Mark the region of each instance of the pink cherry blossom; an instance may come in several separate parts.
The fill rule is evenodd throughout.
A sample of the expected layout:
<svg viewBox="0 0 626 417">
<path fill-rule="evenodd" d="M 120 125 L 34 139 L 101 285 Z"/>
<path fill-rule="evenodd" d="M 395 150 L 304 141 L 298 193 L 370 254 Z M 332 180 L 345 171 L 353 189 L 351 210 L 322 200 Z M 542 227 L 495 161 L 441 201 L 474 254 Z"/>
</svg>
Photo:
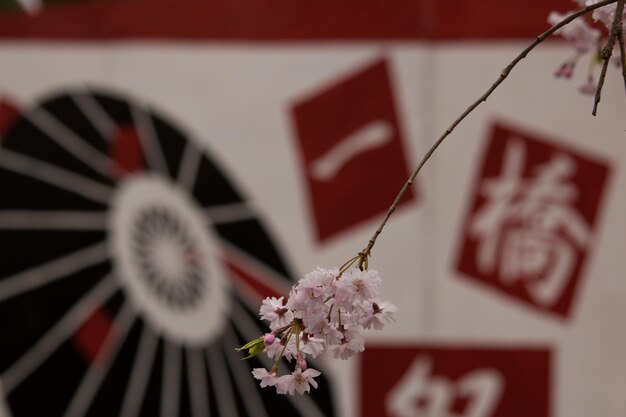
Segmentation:
<svg viewBox="0 0 626 417">
<path fill-rule="evenodd" d="M 324 339 L 327 344 L 332 345 L 339 343 L 343 337 L 342 333 L 338 330 L 336 325 L 325 320 L 324 320 L 313 328 L 309 328 L 310 331 L 312 331 L 316 338 Z"/>
<path fill-rule="evenodd" d="M 617 8 L 617 4 L 613 3 L 599 8 L 593 11 L 592 16 L 595 21 L 599 21 L 603 23 L 608 30 L 610 30 Z M 586 0 L 585 5 L 589 6 L 598 3 L 599 0 Z M 626 19 L 626 16 L 623 16 L 623 19 Z"/>
<path fill-rule="evenodd" d="M 260 380 L 261 387 L 274 386 L 279 394 L 309 393 L 311 385 L 317 389 L 317 383 L 313 378 L 321 374 L 318 370 L 308 368 L 307 357 L 315 358 L 325 352 L 332 352 L 335 358 L 346 359 L 364 350 L 364 340 L 360 332 L 365 328 L 379 329 L 396 318 L 397 309 L 391 303 L 381 302 L 378 298 L 382 281 L 377 271 L 365 271 L 355 268 L 347 270 L 325 269 L 318 267 L 293 286 L 286 301 L 282 298 L 268 297 L 263 301 L 259 311 L 261 318 L 270 322 L 271 332 L 252 341 L 250 351 L 259 348 L 263 343 L 263 352 L 274 361 L 273 371 L 278 370 L 282 358 L 288 361 L 296 357 L 294 369 L 291 374 L 279 376 L 262 368 L 254 368 L 253 373 L 254 377 Z"/>
<path fill-rule="evenodd" d="M 360 323 L 365 329 L 369 329 L 372 327 L 377 330 L 382 330 L 385 325 L 393 321 L 395 321 L 397 313 L 397 308 L 391 303 L 387 301 L 382 301 L 384 302 L 370 300 L 362 304 L 363 314 Z"/>
<path fill-rule="evenodd" d="M 320 338 L 313 337 L 307 336 L 309 335 L 305 335 L 300 338 L 300 350 L 301 352 L 314 358 L 318 356 L 319 354 L 323 352 L 324 348 L 325 340 Z"/>
<path fill-rule="evenodd" d="M 349 280 L 353 287 L 356 295 L 361 299 L 368 299 L 377 297 L 379 293 L 382 281 L 377 271 L 374 270 L 362 271 L 356 268 L 346 274 L 345 279 Z"/>
<path fill-rule="evenodd" d="M 338 344 L 330 346 L 330 350 L 333 354 L 335 359 L 340 358 L 345 360 L 357 353 L 364 351 L 364 340 L 361 336 L 358 330 L 353 329 L 351 330 L 346 330 L 344 333 L 344 339 Z"/>
<path fill-rule="evenodd" d="M 556 33 L 562 36 L 569 41 L 572 42 L 576 50 L 580 53 L 586 53 L 596 48 L 601 35 L 599 30 L 591 27 L 581 18 L 577 18 L 565 26 L 559 29 Z M 563 14 L 552 11 L 548 17 L 548 22 L 552 25 L 556 24 L 568 16 L 570 13 Z"/>
<path fill-rule="evenodd" d="M 287 325 L 294 319 L 293 312 L 291 311 L 283 305 L 283 296 L 277 299 L 274 297 L 269 297 L 262 301 L 260 311 L 261 318 L 270 322 L 270 328 L 274 330 Z"/>
<path fill-rule="evenodd" d="M 382 280 L 376 271 L 362 271 L 356 268 L 345 273 L 341 277 L 335 284 L 335 303 L 337 306 L 348 310 L 352 308 L 355 302 L 371 298 L 377 297 L 379 292 Z"/>
<path fill-rule="evenodd" d="M 263 368 L 254 368 L 252 371 L 253 376 L 257 379 L 261 380 L 260 385 L 262 387 L 270 386 L 274 386 L 277 382 L 277 378 L 275 372 L 269 372 Z"/>
<path fill-rule="evenodd" d="M 279 339 L 270 345 L 266 345 L 264 351 L 270 359 L 279 359 L 282 355 L 286 360 L 291 361 L 293 355 L 291 354 L 295 351 L 295 343 L 291 338 L 286 349 L 283 343 L 285 343 Z M 294 347 L 290 347 L 289 345 L 294 346 Z"/>
<path fill-rule="evenodd" d="M 330 285 L 339 273 L 337 268 L 329 270 L 318 267 L 315 270 L 305 275 L 305 277 L 298 282 L 298 291 L 305 296 L 312 298 L 327 297 L 330 289 Z"/>
<path fill-rule="evenodd" d="M 303 293 L 296 291 L 291 291 L 289 300 L 286 305 L 291 309 L 292 309 L 294 317 L 301 319 L 306 327 L 313 327 L 317 325 L 319 321 L 324 320 L 330 309 L 330 306 L 325 303 L 323 299 L 319 298 L 312 298 L 308 296 L 302 296 Z"/>
<path fill-rule="evenodd" d="M 617 4 L 613 3 L 593 10 L 592 17 L 597 22 L 601 22 L 604 27 L 600 25 L 590 26 L 585 16 L 580 16 L 554 32 L 572 43 L 576 51 L 576 55 L 568 60 L 555 71 L 555 77 L 571 78 L 576 63 L 583 54 L 590 53 L 590 64 L 586 82 L 578 86 L 578 91 L 583 94 L 594 94 L 596 89 L 594 78 L 594 69 L 599 67 L 602 60 L 600 56 L 603 45 L 607 45 L 608 39 L 617 9 Z M 556 12 L 551 12 L 548 18 L 548 22 L 554 25 L 566 18 L 570 13 L 563 14 Z M 613 52 L 612 60 L 617 66 L 621 66 L 621 56 L 617 42 Z M 573 0 L 580 6 L 589 6 L 597 4 L 600 0 Z M 622 25 L 626 24 L 626 13 L 622 18 Z"/>
<path fill-rule="evenodd" d="M 317 389 L 318 385 L 313 378 L 318 376 L 322 373 L 312 368 L 309 368 L 303 371 L 298 367 L 293 371 L 291 375 L 286 375 L 279 377 L 276 383 L 276 389 L 279 394 L 288 394 L 293 395 L 295 390 L 300 394 L 310 391 L 310 385 Z"/>
</svg>

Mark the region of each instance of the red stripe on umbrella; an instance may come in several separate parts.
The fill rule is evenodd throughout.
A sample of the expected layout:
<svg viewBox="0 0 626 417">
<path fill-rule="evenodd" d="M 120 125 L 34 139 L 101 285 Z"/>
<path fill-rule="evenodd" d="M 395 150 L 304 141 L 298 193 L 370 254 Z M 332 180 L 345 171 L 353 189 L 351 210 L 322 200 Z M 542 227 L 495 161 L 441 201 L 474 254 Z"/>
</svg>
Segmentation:
<svg viewBox="0 0 626 417">
<path fill-rule="evenodd" d="M 106 355 L 106 351 L 102 349 L 106 339 L 115 335 L 111 316 L 104 308 L 100 307 L 95 309 L 83 324 L 73 336 L 73 342 L 75 347 L 87 362 L 91 363 Z"/>
<path fill-rule="evenodd" d="M 17 105 L 13 102 L 5 97 L 0 97 L 0 143 L 5 135 L 20 115 L 20 112 Z"/>
<path fill-rule="evenodd" d="M 278 288 L 269 280 L 263 277 L 263 273 L 257 270 L 245 266 L 233 258 L 224 259 L 224 264 L 231 274 L 230 275 L 233 280 L 233 284 L 235 288 L 240 294 L 248 296 L 248 298 L 254 298 L 254 300 L 247 300 L 259 304 L 265 297 L 278 297 L 286 295 L 285 291 Z"/>
<path fill-rule="evenodd" d="M 144 157 L 139 134 L 135 127 L 131 125 L 125 125 L 119 127 L 111 139 L 109 151 L 111 157 L 114 162 L 111 168 L 112 172 L 115 177 L 119 177 L 133 173 L 137 171 L 142 171 L 146 165 Z"/>
</svg>

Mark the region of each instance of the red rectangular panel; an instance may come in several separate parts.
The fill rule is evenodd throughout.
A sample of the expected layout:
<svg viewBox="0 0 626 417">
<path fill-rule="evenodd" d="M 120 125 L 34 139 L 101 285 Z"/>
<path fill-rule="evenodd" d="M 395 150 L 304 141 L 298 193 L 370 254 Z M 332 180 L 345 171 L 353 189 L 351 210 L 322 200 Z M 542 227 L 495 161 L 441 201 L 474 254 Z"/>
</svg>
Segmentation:
<svg viewBox="0 0 626 417">
<path fill-rule="evenodd" d="M 381 60 L 321 87 L 311 95 L 300 101 L 293 107 L 293 115 L 302 162 L 303 176 L 306 180 L 318 239 L 323 240 L 363 221 L 385 212 L 409 174 L 404 151 L 402 129 L 398 122 L 387 60 Z M 413 199 L 413 192 L 410 188 L 403 202 Z"/>
<path fill-rule="evenodd" d="M 530 8 L 527 1 L 519 0 L 504 2 L 497 0 L 484 0 L 472 2 L 429 0 L 267 0 L 259 1 L 237 0 L 103 0 L 94 2 L 46 7 L 40 13 L 30 16 L 17 12 L 11 12 L 0 15 L 0 37 L 64 39 L 212 39 L 243 41 L 361 40 L 384 39 L 392 40 L 423 39 L 427 40 L 532 38 L 547 28 L 546 17 L 551 10 L 571 10 L 577 6 L 568 0 L 556 0 L 549 2 L 534 2 Z"/>
<path fill-rule="evenodd" d="M 462 234 L 458 268 L 465 279 L 484 284 L 499 293 L 521 301 L 535 309 L 565 317 L 569 316 L 577 289 L 583 276 L 583 265 L 594 244 L 596 232 L 596 220 L 609 171 L 608 164 L 582 152 L 576 151 L 539 135 L 498 124 L 493 127 L 487 144 L 483 164 L 476 180 Z"/>
<path fill-rule="evenodd" d="M 551 417 L 551 353 L 546 349 L 419 345 L 401 347 L 369 346 L 361 356 L 361 396 L 361 417 Z"/>
</svg>

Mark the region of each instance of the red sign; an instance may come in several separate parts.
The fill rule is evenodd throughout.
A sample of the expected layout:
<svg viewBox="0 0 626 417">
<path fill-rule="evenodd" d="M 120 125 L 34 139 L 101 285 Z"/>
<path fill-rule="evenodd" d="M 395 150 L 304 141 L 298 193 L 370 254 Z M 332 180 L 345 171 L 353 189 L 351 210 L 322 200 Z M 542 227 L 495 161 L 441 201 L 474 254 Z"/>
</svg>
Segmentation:
<svg viewBox="0 0 626 417">
<path fill-rule="evenodd" d="M 293 113 L 301 159 L 308 190 L 318 240 L 324 240 L 350 227 L 386 211 L 403 184 L 409 176 L 403 146 L 402 130 L 399 125 L 389 75 L 387 62 L 383 60 L 367 67 L 301 101 L 294 106 Z M 413 193 L 410 189 L 403 202 L 413 199 Z"/>
<path fill-rule="evenodd" d="M 211 39 L 221 41 L 243 41 L 250 43 L 279 41 L 300 42 L 313 40 L 332 41 L 344 40 L 389 41 L 468 39 L 529 39 L 546 29 L 545 18 L 551 10 L 571 10 L 571 0 L 552 0 L 548 2 L 535 2 L 531 8 L 525 0 L 481 0 L 479 9 L 474 2 L 459 2 L 455 0 L 423 0 L 401 1 L 375 0 L 362 1 L 306 0 L 281 0 L 254 2 L 247 0 L 185 0 L 184 3 L 168 0 L 145 0 L 105 1 L 79 0 L 71 1 L 49 0 L 44 3 L 57 3 L 60 7 L 44 7 L 36 16 L 26 16 L 22 13 L 0 13 L 0 36 L 4 38 L 101 39 L 182 39 Z M 18 1 L 1 1 L 0 12 L 5 5 L 14 5 Z M 20 4 L 36 2 L 20 0 Z"/>
<path fill-rule="evenodd" d="M 569 315 L 573 300 L 581 279 L 584 262 L 594 243 L 596 220 L 609 171 L 608 165 L 587 155 L 524 132 L 497 125 L 492 130 L 481 172 L 475 184 L 470 209 L 465 221 L 458 267 L 466 279 L 483 283 L 503 294 L 513 297 L 536 309 L 565 317 Z"/>
<path fill-rule="evenodd" d="M 551 355 L 548 349 L 480 348 L 428 346 L 417 345 L 401 347 L 368 347 L 361 356 L 361 396 L 361 417 L 548 417 L 552 416 L 550 395 Z"/>
</svg>

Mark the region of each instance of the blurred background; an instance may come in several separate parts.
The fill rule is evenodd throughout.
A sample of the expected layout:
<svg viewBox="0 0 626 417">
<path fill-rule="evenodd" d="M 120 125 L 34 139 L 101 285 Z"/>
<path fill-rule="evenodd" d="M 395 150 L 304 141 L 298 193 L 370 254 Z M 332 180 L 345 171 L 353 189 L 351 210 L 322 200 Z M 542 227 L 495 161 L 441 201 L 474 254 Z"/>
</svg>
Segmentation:
<svg viewBox="0 0 626 417">
<path fill-rule="evenodd" d="M 288 1 L 114 0 L 90 1 L 0 0 L 0 416 L 60 416 L 553 417 L 626 416 L 626 344 L 622 318 L 626 316 L 626 236 L 625 118 L 626 99 L 619 70 L 610 67 L 597 118 L 591 116 L 592 97 L 578 93 L 577 87 L 586 81 L 591 57 L 581 57 L 571 80 L 556 79 L 552 73 L 574 53 L 564 41 L 547 41 L 524 59 L 492 97 L 462 123 L 429 161 L 379 238 L 369 265 L 384 277 L 382 296 L 399 307 L 398 321 L 381 332 L 367 332 L 365 352 L 349 361 L 323 359 L 311 365 L 323 372 L 318 389 L 303 397 L 277 396 L 272 389 L 261 389 L 249 374 L 252 367 L 272 366 L 260 358 L 244 362 L 234 348 L 266 331 L 257 314 L 262 297 L 287 295 L 292 282 L 317 266 L 338 267 L 364 247 L 414 166 L 450 123 L 492 84 L 503 69 L 533 38 L 546 29 L 548 12 L 574 10 L 574 2 L 411 0 Z"/>
</svg>

